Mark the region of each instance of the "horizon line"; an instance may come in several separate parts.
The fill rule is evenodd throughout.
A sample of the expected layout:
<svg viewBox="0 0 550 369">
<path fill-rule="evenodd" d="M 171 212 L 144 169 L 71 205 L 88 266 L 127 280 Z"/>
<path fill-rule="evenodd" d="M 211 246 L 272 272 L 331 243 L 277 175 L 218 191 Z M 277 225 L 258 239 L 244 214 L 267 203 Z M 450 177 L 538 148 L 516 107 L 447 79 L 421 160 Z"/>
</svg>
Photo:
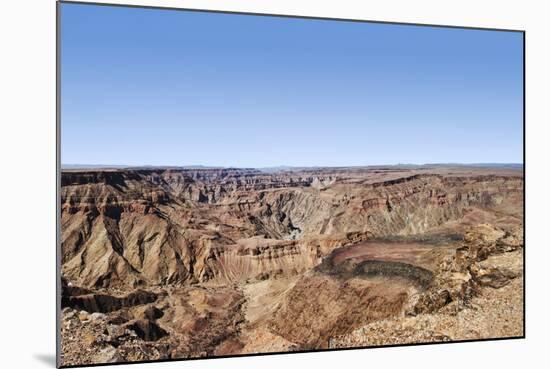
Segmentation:
<svg viewBox="0 0 550 369">
<path fill-rule="evenodd" d="M 440 166 L 444 165 L 471 166 L 501 166 L 512 165 L 516 166 L 520 165 L 523 166 L 524 162 L 432 162 L 428 163 L 394 163 L 390 164 L 386 163 L 376 164 L 350 165 L 287 165 L 283 164 L 279 165 L 248 166 L 220 165 L 188 164 L 179 165 L 161 164 L 138 164 L 134 165 L 128 164 L 91 164 L 69 163 L 61 163 L 61 167 L 88 168 L 174 168 L 214 168 L 218 169 L 243 168 L 264 169 L 277 168 L 355 168 L 370 167 L 393 166 L 426 166 L 435 165 Z"/>
</svg>

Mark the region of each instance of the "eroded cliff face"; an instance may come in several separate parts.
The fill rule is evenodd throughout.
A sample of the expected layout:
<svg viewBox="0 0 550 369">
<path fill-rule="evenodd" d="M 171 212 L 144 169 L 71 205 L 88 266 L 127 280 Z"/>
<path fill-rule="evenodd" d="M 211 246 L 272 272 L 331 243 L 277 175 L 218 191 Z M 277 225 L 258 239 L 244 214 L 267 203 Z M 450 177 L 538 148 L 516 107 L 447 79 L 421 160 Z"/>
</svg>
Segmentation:
<svg viewBox="0 0 550 369">
<path fill-rule="evenodd" d="M 61 203 L 61 248 L 66 310 L 75 313 L 66 320 L 95 337 L 97 349 L 92 356 L 66 357 L 67 364 L 115 360 L 141 360 L 330 347 L 336 337 L 345 337 L 361 327 L 408 313 L 433 314 L 464 290 L 473 293 L 484 286 L 505 286 L 513 275 L 477 264 L 486 255 L 517 250 L 518 238 L 523 229 L 523 178 L 519 172 L 456 168 L 440 168 L 424 170 L 398 170 L 334 168 L 268 173 L 252 169 L 156 169 L 68 171 L 62 174 Z M 473 256 L 474 233 L 479 224 L 487 224 L 496 236 L 484 243 L 494 245 Z M 100 315 L 98 319 L 79 318 L 80 311 Z M 450 270 L 441 266 L 444 260 L 454 265 Z M 458 262 L 466 255 L 476 263 Z M 471 279 L 461 285 L 466 270 Z M 78 336 L 71 345 L 85 338 Z"/>
<path fill-rule="evenodd" d="M 197 171 L 179 172 L 167 171 L 70 172 L 62 176 L 62 255 L 64 275 L 71 281 L 89 287 L 156 285 L 204 282 L 211 278 L 225 276 L 227 280 L 257 278 L 263 275 L 295 273 L 309 269 L 335 247 L 342 246 L 354 240 L 401 235 L 405 236 L 425 233 L 451 221 L 459 220 L 469 211 L 476 210 L 481 217 L 493 214 L 489 209 L 503 208 L 522 194 L 523 183 L 521 178 L 490 176 L 446 177 L 439 175 L 412 175 L 384 182 L 363 185 L 361 178 L 336 180 L 331 176 L 324 177 L 295 175 L 270 176 L 246 170 L 240 178 L 236 170 Z M 310 185 L 329 177 L 332 185 L 318 189 Z M 513 211 L 507 221 L 505 212 L 502 221 L 515 222 Z"/>
</svg>

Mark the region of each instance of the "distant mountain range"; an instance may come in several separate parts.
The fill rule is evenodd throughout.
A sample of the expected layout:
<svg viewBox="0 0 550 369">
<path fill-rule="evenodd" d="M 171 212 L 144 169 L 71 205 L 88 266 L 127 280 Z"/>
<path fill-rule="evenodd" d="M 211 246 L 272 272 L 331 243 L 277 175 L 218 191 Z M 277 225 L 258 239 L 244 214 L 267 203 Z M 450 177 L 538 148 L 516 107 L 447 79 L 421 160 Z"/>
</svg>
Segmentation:
<svg viewBox="0 0 550 369">
<path fill-rule="evenodd" d="M 332 168 L 370 168 L 375 169 L 384 168 L 407 169 L 415 169 L 437 167 L 470 167 L 493 168 L 501 168 L 522 170 L 524 166 L 522 163 L 434 163 L 418 164 L 398 163 L 400 164 L 380 165 L 350 166 L 289 166 L 285 165 L 269 167 L 245 168 L 238 169 L 256 169 L 268 173 L 287 171 L 298 171 L 311 169 Z M 142 165 L 144 166 L 120 165 L 83 164 L 82 164 L 62 164 L 61 169 L 69 170 L 82 169 L 150 169 L 154 168 L 169 169 L 220 169 L 239 168 L 237 167 L 209 166 L 201 165 L 167 166 Z"/>
</svg>

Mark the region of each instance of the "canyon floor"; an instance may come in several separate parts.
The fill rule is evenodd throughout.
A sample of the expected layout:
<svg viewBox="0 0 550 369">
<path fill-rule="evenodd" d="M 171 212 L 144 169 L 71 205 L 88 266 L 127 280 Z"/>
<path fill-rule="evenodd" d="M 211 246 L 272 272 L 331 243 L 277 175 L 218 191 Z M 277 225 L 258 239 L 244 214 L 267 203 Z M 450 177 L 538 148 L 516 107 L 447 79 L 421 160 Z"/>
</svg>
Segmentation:
<svg viewBox="0 0 550 369">
<path fill-rule="evenodd" d="M 205 357 L 291 351 L 523 336 L 523 173 L 520 167 L 427 166 L 270 169 L 167 168 L 65 169 L 61 176 L 61 362 L 63 366 L 118 362 Z"/>
</svg>

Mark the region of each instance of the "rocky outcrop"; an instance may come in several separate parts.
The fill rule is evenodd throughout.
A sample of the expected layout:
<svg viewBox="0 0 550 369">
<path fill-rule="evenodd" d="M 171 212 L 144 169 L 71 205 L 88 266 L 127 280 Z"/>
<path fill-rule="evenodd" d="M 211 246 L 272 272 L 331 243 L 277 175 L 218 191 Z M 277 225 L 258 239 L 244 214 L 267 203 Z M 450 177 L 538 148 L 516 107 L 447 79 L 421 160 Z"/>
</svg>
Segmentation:
<svg viewBox="0 0 550 369">
<path fill-rule="evenodd" d="M 244 299 L 240 292 L 231 287 L 208 288 L 200 287 L 186 287 L 168 290 L 146 299 L 127 296 L 118 296 L 116 304 L 111 304 L 105 313 L 91 313 L 98 305 L 71 304 L 63 307 L 61 320 L 62 356 L 64 363 L 87 364 L 111 362 L 154 360 L 159 359 L 199 357 L 209 355 L 235 347 L 242 347 L 238 338 L 244 320 L 243 307 Z M 90 301 L 89 295 L 76 296 L 72 302 Z M 116 298 L 110 295 L 110 303 Z"/>
<path fill-rule="evenodd" d="M 488 264 L 488 258 L 503 252 L 515 251 L 523 246 L 522 236 L 519 228 L 510 234 L 487 224 L 483 224 L 473 228 L 465 234 L 464 246 L 457 249 L 455 254 L 444 259 L 435 273 L 436 277 L 429 289 L 416 297 L 409 314 L 432 313 L 451 303 L 460 309 L 468 305 L 471 300 L 478 292 L 480 287 L 487 286 L 498 288 L 505 286 L 513 279 L 519 276 L 521 272 L 508 269 L 505 267 Z"/>
<path fill-rule="evenodd" d="M 91 313 L 96 312 L 106 313 L 133 306 L 147 304 L 155 301 L 158 297 L 158 295 L 154 293 L 141 290 L 137 290 L 126 295 L 120 296 L 115 296 L 98 293 L 93 293 L 81 294 L 74 296 L 69 294 L 70 292 L 64 292 L 62 295 L 62 307 L 70 307 L 75 309 L 84 310 Z"/>
<path fill-rule="evenodd" d="M 169 334 L 157 324 L 149 319 L 137 319 L 127 323 L 122 328 L 133 330 L 140 339 L 147 341 L 156 341 Z"/>
</svg>

